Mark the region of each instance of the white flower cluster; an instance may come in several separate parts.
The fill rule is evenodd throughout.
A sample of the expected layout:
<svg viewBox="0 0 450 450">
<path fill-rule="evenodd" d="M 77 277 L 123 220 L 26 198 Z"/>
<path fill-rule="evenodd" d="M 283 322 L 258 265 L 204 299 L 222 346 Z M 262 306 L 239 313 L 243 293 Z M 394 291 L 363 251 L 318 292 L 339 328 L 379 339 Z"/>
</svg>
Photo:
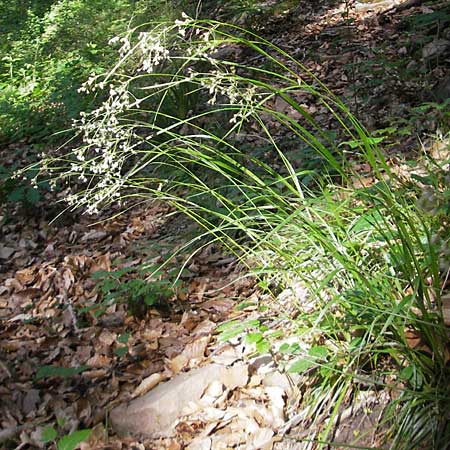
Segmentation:
<svg viewBox="0 0 450 450">
<path fill-rule="evenodd" d="M 138 47 L 142 55 L 141 70 L 148 73 L 152 73 L 156 67 L 160 65 L 164 61 L 169 59 L 169 50 L 164 47 L 162 38 L 163 34 L 154 34 L 147 32 L 143 32 L 139 34 L 138 43 Z"/>
<path fill-rule="evenodd" d="M 107 93 L 107 98 L 98 108 L 88 114 L 82 113 L 80 118 L 75 124 L 83 138 L 83 145 L 74 151 L 75 159 L 71 163 L 69 174 L 82 182 L 90 182 L 87 191 L 69 196 L 68 201 L 71 206 L 86 205 L 88 213 L 96 213 L 102 203 L 120 197 L 120 191 L 127 183 L 127 176 L 124 164 L 135 153 L 135 149 L 140 139 L 136 130 L 136 124 L 126 118 L 127 112 L 139 110 L 141 101 L 132 94 L 133 76 L 129 77 L 129 68 L 145 74 L 152 74 L 161 63 L 170 59 L 169 50 L 165 45 L 171 27 L 158 27 L 152 32 L 140 32 L 133 41 L 131 31 L 127 36 L 112 38 L 110 44 L 120 44 L 119 55 L 121 59 L 113 69 L 105 76 L 92 74 L 79 91 L 89 93 L 102 91 Z M 193 35 L 202 39 L 190 42 L 184 53 L 176 57 L 184 62 L 185 69 L 189 67 L 187 77 L 209 92 L 208 104 L 212 105 L 226 97 L 230 105 L 235 105 L 235 114 L 229 122 L 233 123 L 245 120 L 255 111 L 255 106 L 262 95 L 256 88 L 237 75 L 232 63 L 223 64 L 209 55 L 223 42 L 212 38 L 213 34 L 208 29 L 195 27 L 192 19 L 184 14 L 183 21 L 177 21 L 175 27 L 183 37 L 190 26 L 193 30 Z M 196 72 L 194 68 L 199 61 L 207 62 L 212 67 L 210 71 Z M 150 78 L 150 87 L 154 78 Z M 175 88 L 179 80 L 174 83 Z"/>
<path fill-rule="evenodd" d="M 140 101 L 130 93 L 128 78 L 114 77 L 115 67 L 106 77 L 92 74 L 79 90 L 88 93 L 107 90 L 108 96 L 101 106 L 88 114 L 80 113 L 80 119 L 74 123 L 82 135 L 83 144 L 74 151 L 76 161 L 71 164 L 70 170 L 71 174 L 78 174 L 78 181 L 85 182 L 95 177 L 97 181 L 95 187 L 89 188 L 89 195 L 85 192 L 81 195 L 72 195 L 68 197 L 69 205 L 87 205 L 87 213 L 96 213 L 100 204 L 106 200 L 120 197 L 119 193 L 125 182 L 125 177 L 123 167 L 126 160 L 134 152 L 135 142 L 137 137 L 132 124 L 122 122 L 121 117 L 125 112 L 135 109 L 139 109 Z M 163 42 L 165 31 L 164 28 L 156 33 L 144 32 L 139 33 L 136 42 L 132 44 L 130 34 L 124 37 L 114 37 L 109 44 L 121 43 L 118 51 L 123 63 L 127 58 L 134 58 L 133 64 L 137 70 L 152 73 L 156 67 L 169 57 L 169 50 L 164 47 Z"/>
<path fill-rule="evenodd" d="M 181 15 L 183 20 L 178 20 L 180 19 L 175 20 L 175 25 L 177 26 L 180 36 L 185 37 L 186 35 L 186 30 L 190 25 L 193 21 L 194 20 L 190 17 L 184 12 L 183 11 Z"/>
<path fill-rule="evenodd" d="M 83 145 L 74 150 L 76 159 L 71 165 L 70 170 L 71 174 L 78 174 L 79 181 L 85 182 L 95 177 L 98 181 L 95 185 L 95 194 L 91 190 L 91 195 L 86 197 L 75 195 L 69 196 L 68 201 L 69 205 L 87 204 L 87 213 L 97 213 L 99 205 L 104 201 L 119 197 L 119 192 L 124 183 L 123 164 L 133 150 L 133 143 L 135 136 L 133 127 L 121 123 L 120 118 L 121 114 L 139 106 L 139 101 L 132 96 L 128 89 L 128 83 L 112 82 L 108 84 L 108 96 L 101 106 L 88 114 L 81 112 L 80 119 L 75 124 L 82 134 Z M 91 84 L 97 89 L 103 89 L 105 85 Z"/>
<path fill-rule="evenodd" d="M 118 51 L 119 55 L 123 58 L 124 57 L 130 52 L 131 48 L 131 44 L 129 35 L 125 35 L 127 36 L 116 36 L 109 40 L 109 45 L 114 45 L 120 42 L 121 46 Z"/>
<path fill-rule="evenodd" d="M 138 58 L 138 63 L 136 69 L 149 73 L 154 72 L 155 68 L 165 61 L 169 59 L 170 53 L 164 44 L 166 40 L 167 29 L 163 27 L 150 32 L 140 32 L 137 36 L 136 42 L 132 44 L 131 32 L 127 35 L 122 37 L 116 36 L 109 41 L 110 45 L 121 44 L 118 52 L 123 61 L 129 58 Z"/>
<path fill-rule="evenodd" d="M 216 69 L 206 73 L 198 73 L 194 71 L 190 70 L 190 78 L 197 80 L 202 87 L 208 90 L 210 97 L 207 103 L 213 105 L 217 103 L 219 96 L 226 97 L 230 105 L 234 105 L 238 107 L 236 112 L 230 120 L 230 124 L 246 119 L 255 112 L 259 97 L 263 94 L 257 92 L 255 85 L 243 85 L 240 79 L 235 73 L 235 69 L 232 65 L 229 71 L 215 64 Z"/>
</svg>

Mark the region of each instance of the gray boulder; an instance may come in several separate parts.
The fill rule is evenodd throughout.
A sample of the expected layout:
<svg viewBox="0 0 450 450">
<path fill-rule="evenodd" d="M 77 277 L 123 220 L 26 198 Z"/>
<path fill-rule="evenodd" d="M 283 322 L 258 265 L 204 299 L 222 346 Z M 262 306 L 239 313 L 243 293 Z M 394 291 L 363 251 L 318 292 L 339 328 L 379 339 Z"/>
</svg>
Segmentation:
<svg viewBox="0 0 450 450">
<path fill-rule="evenodd" d="M 183 409 L 191 402 L 198 402 L 206 389 L 211 382 L 218 380 L 228 389 L 233 389 L 240 386 L 245 386 L 248 380 L 248 367 L 243 364 L 227 367 L 217 364 L 212 364 L 183 373 L 177 375 L 168 382 L 160 384 L 147 394 L 128 403 L 114 408 L 110 414 L 110 422 L 117 435 L 135 435 L 149 438 L 168 437 L 174 434 L 174 423 L 182 414 Z"/>
</svg>

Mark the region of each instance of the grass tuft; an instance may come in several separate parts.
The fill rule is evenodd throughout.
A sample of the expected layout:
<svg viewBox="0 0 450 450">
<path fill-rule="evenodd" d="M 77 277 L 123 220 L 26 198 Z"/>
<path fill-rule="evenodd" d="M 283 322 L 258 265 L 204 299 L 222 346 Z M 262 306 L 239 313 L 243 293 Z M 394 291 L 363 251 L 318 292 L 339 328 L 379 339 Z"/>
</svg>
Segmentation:
<svg viewBox="0 0 450 450">
<path fill-rule="evenodd" d="M 289 337 L 255 323 L 236 332 L 249 335 L 259 349 L 280 354 L 280 367 L 302 379 L 304 422 L 318 448 L 333 442 L 336 426 L 345 406 L 368 393 L 388 392 L 391 402 L 379 424 L 385 440 L 398 449 L 441 448 L 450 440 L 448 338 L 442 308 L 448 272 L 448 161 L 425 164 L 424 172 L 404 179 L 384 160 L 379 138 L 372 137 L 342 102 L 305 67 L 271 42 L 236 26 L 185 17 L 180 21 L 136 28 L 117 39 L 119 56 L 115 67 L 107 74 L 90 78 L 83 89 L 106 97 L 100 108 L 81 117 L 77 127 L 83 143 L 70 154 L 44 161 L 45 170 L 73 189 L 67 200 L 72 207 L 82 207 L 94 214 L 111 203 L 135 196 L 166 201 L 199 223 L 209 238 L 240 258 L 258 277 L 264 287 L 276 286 L 283 293 L 274 299 L 287 313 L 278 315 L 289 325 Z M 329 128 L 316 120 L 305 105 L 306 98 L 329 116 Z M 364 164 L 374 181 L 367 186 L 366 175 L 355 170 Z M 246 64 L 235 57 L 243 49 L 250 55 Z"/>
</svg>

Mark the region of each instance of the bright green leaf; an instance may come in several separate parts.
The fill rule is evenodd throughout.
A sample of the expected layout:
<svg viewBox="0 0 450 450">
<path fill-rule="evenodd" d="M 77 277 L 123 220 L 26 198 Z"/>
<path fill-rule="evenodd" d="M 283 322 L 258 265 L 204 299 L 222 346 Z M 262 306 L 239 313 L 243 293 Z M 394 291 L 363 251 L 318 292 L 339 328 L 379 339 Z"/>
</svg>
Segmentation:
<svg viewBox="0 0 450 450">
<path fill-rule="evenodd" d="M 49 427 L 45 427 L 41 432 L 41 436 L 40 439 L 43 443 L 47 443 L 52 441 L 56 439 L 57 435 L 57 433 L 56 429 L 52 426 L 47 426 Z"/>
<path fill-rule="evenodd" d="M 399 375 L 401 379 L 406 380 L 410 380 L 414 374 L 414 367 L 412 366 L 408 366 L 404 368 L 403 368 Z"/>
<path fill-rule="evenodd" d="M 118 357 L 121 357 L 125 355 L 128 351 L 128 347 L 126 346 L 122 346 L 115 349 L 114 352 Z"/>
<path fill-rule="evenodd" d="M 290 347 L 290 345 L 286 343 L 283 343 L 279 348 L 279 352 L 282 353 L 289 353 L 291 352 Z"/>
<path fill-rule="evenodd" d="M 255 302 L 249 301 L 246 301 L 242 302 L 235 307 L 236 310 L 239 311 L 244 310 L 246 308 L 255 306 Z"/>
<path fill-rule="evenodd" d="M 117 338 L 118 343 L 126 344 L 128 342 L 130 335 L 130 333 L 125 333 L 121 335 Z"/>
<path fill-rule="evenodd" d="M 92 273 L 91 278 L 95 280 L 99 280 L 109 275 L 109 272 L 108 272 L 104 270 L 100 270 L 98 271 L 94 271 L 96 272 Z"/>
<path fill-rule="evenodd" d="M 343 142 L 338 146 L 348 145 L 351 149 L 356 149 L 356 148 L 364 146 L 366 143 L 372 145 L 376 145 L 382 142 L 385 138 L 383 137 L 367 137 L 363 140 L 351 140 Z"/>
<path fill-rule="evenodd" d="M 221 332 L 237 326 L 238 325 L 242 325 L 242 323 L 238 321 L 230 321 L 222 324 L 217 327 L 217 331 Z"/>
<path fill-rule="evenodd" d="M 365 345 L 365 340 L 361 337 L 355 337 L 349 344 L 349 351 L 353 351 L 357 349 L 359 347 L 361 347 Z"/>
<path fill-rule="evenodd" d="M 270 349 L 270 345 L 268 341 L 266 340 L 261 340 L 256 343 L 256 350 L 261 354 L 269 353 Z"/>
<path fill-rule="evenodd" d="M 56 421 L 57 421 L 58 426 L 62 428 L 64 427 L 66 423 L 66 419 L 63 417 L 57 417 Z"/>
<path fill-rule="evenodd" d="M 258 320 L 251 320 L 243 323 L 238 321 L 231 321 L 223 324 L 218 327 L 218 331 L 220 331 L 219 340 L 223 342 L 233 338 L 241 334 L 249 328 L 259 327 L 260 323 Z"/>
<path fill-rule="evenodd" d="M 231 339 L 243 333 L 246 329 L 245 325 L 241 324 L 242 325 L 237 325 L 233 328 L 225 331 L 220 334 L 219 337 L 219 341 L 226 341 Z"/>
<path fill-rule="evenodd" d="M 78 444 L 84 441 L 90 436 L 91 430 L 89 429 L 85 429 L 83 430 L 79 430 L 72 433 L 63 437 L 58 441 L 57 446 L 57 450 L 74 450 Z"/>
<path fill-rule="evenodd" d="M 262 333 L 256 332 L 254 333 L 250 333 L 245 336 L 245 341 L 248 343 L 256 343 L 262 340 L 263 338 L 263 337 Z"/>
<path fill-rule="evenodd" d="M 298 360 L 292 364 L 288 371 L 290 373 L 302 373 L 315 366 L 316 366 L 316 363 L 309 359 L 303 358 Z"/>
<path fill-rule="evenodd" d="M 325 360 L 327 358 L 329 351 L 327 347 L 325 346 L 312 346 L 308 352 L 309 355 L 317 359 Z"/>
<path fill-rule="evenodd" d="M 155 293 L 151 293 L 144 296 L 144 303 L 149 306 L 151 306 L 155 304 L 157 302 L 159 295 L 155 295 Z"/>
</svg>

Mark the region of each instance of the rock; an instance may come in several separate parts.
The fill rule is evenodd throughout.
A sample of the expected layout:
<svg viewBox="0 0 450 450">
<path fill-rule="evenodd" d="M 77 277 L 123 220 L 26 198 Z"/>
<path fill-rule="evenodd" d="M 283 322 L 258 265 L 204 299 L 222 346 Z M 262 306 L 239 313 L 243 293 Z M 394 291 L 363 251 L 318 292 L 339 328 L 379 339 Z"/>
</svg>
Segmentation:
<svg viewBox="0 0 450 450">
<path fill-rule="evenodd" d="M 396 0 L 376 0 L 368 2 L 367 0 L 363 1 L 359 0 L 361 1 L 356 1 L 354 7 L 358 13 L 375 12 L 390 10 L 390 9 L 395 8 L 396 4 Z"/>
<path fill-rule="evenodd" d="M 218 364 L 211 364 L 201 368 L 177 375 L 169 381 L 161 384 L 142 397 L 136 399 L 125 405 L 121 405 L 113 409 L 110 414 L 110 421 L 113 428 L 119 435 L 126 435 L 131 434 L 150 438 L 169 437 L 174 434 L 174 423 L 183 413 L 183 409 L 191 402 L 198 402 L 211 381 L 219 381 L 229 389 L 233 389 L 237 387 L 246 385 L 248 378 L 248 367 L 243 364 L 233 366 L 228 368 Z"/>
<path fill-rule="evenodd" d="M 0 248 L 0 259 L 2 259 L 6 260 L 10 258 L 16 250 L 13 248 L 1 245 Z"/>
<path fill-rule="evenodd" d="M 431 99 L 436 102 L 439 103 L 443 103 L 448 99 L 450 98 L 450 76 L 447 76 L 436 85 L 433 89 L 431 95 Z"/>
<path fill-rule="evenodd" d="M 436 39 L 424 46 L 422 50 L 422 59 L 428 60 L 433 58 L 437 58 L 441 57 L 446 54 L 450 51 L 450 41 L 446 39 Z"/>
</svg>

